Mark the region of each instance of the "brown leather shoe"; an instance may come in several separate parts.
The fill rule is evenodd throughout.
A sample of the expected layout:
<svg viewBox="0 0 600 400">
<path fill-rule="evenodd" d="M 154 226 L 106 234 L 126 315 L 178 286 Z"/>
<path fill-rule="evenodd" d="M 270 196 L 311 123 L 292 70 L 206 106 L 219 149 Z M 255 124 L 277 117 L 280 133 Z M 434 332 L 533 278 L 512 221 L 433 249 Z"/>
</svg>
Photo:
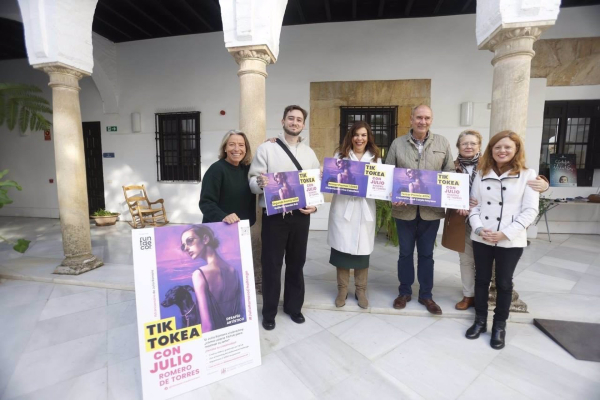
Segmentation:
<svg viewBox="0 0 600 400">
<path fill-rule="evenodd" d="M 393 308 L 396 309 L 403 309 L 406 307 L 406 303 L 412 300 L 410 295 L 400 295 L 394 300 L 393 304 Z"/>
<path fill-rule="evenodd" d="M 441 308 L 437 305 L 433 299 L 425 299 L 419 298 L 418 301 L 420 304 L 424 305 L 431 314 L 437 315 L 441 315 L 443 313 L 442 312 Z"/>
<path fill-rule="evenodd" d="M 474 297 L 463 297 L 463 299 L 454 306 L 458 310 L 466 310 L 469 308 L 474 306 Z"/>
</svg>

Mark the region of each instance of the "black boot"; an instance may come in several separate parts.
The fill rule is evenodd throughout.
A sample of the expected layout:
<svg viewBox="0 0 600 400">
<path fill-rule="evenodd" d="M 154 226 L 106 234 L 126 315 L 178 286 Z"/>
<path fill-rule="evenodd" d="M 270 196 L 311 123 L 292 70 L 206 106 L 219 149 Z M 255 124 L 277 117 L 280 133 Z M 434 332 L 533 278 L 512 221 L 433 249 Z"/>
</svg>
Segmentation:
<svg viewBox="0 0 600 400">
<path fill-rule="evenodd" d="M 469 339 L 475 339 L 479 338 L 480 334 L 487 332 L 487 318 L 480 316 L 476 316 L 473 324 L 466 332 L 465 337 Z"/>
<path fill-rule="evenodd" d="M 494 321 L 492 328 L 490 344 L 493 349 L 499 350 L 505 347 L 506 326 L 506 322 Z"/>
</svg>

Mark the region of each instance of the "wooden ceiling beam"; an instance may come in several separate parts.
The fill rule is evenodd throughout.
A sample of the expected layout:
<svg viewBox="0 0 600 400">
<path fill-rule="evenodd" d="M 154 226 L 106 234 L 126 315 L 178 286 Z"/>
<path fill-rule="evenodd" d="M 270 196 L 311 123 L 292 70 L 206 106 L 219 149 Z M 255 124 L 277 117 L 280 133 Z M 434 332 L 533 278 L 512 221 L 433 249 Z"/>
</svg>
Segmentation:
<svg viewBox="0 0 600 400">
<path fill-rule="evenodd" d="M 302 24 L 305 24 L 306 22 L 306 21 L 303 10 L 300 0 L 294 0 L 295 5 L 297 13 L 299 17 Z"/>
<path fill-rule="evenodd" d="M 215 31 L 211 24 L 206 21 L 186 0 L 180 0 L 181 3 L 184 7 L 186 9 L 194 15 L 208 30 L 212 32 Z"/>
<path fill-rule="evenodd" d="M 137 6 L 129 0 L 124 0 L 129 6 L 133 8 L 142 15 L 152 22 L 157 26 L 163 31 L 165 32 L 169 35 L 173 35 L 173 33 L 159 22 L 147 13 L 144 10 Z"/>
<path fill-rule="evenodd" d="M 462 14 L 463 13 L 468 9 L 468 7 L 471 5 L 472 1 L 473 0 L 466 0 L 466 1 L 461 10 Z"/>
<path fill-rule="evenodd" d="M 153 37 L 153 35 L 139 26 L 128 18 L 122 15 L 122 13 L 118 12 L 111 7 L 103 1 L 98 1 L 98 5 L 112 13 L 114 15 L 126 22 L 128 24 L 132 26 L 144 34 L 148 37 Z"/>
<path fill-rule="evenodd" d="M 325 11 L 326 15 L 327 21 L 330 22 L 332 21 L 332 17 L 331 10 L 330 1 L 328 0 L 324 0 Z"/>
<path fill-rule="evenodd" d="M 406 5 L 405 10 L 404 16 L 409 18 L 411 10 L 414 3 L 414 0 L 409 0 Z"/>
<path fill-rule="evenodd" d="M 158 0 L 153 0 L 153 3 L 158 6 L 159 9 L 165 14 L 178 24 L 189 33 L 194 33 L 194 31 L 190 28 L 178 18 L 166 7 Z"/>
<path fill-rule="evenodd" d="M 383 17 L 384 7 L 385 9 L 385 4 L 386 0 L 380 0 L 379 4 L 378 13 L 378 18 L 382 18 Z"/>
<path fill-rule="evenodd" d="M 97 14 L 94 15 L 94 20 L 97 21 L 115 31 L 119 33 L 130 40 L 135 40 L 134 38 L 125 32 L 118 28 L 113 25 L 107 21 L 103 19 Z"/>
</svg>

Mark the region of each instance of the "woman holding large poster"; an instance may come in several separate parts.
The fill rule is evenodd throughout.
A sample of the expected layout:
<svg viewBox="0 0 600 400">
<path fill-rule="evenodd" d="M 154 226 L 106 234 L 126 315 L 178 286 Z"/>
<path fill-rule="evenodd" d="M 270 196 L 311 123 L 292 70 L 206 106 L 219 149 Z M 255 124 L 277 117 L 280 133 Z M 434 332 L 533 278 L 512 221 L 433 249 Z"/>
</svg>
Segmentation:
<svg viewBox="0 0 600 400">
<path fill-rule="evenodd" d="M 366 295 L 369 261 L 369 257 L 373 250 L 374 246 L 376 207 L 374 199 L 334 194 L 329 216 L 328 243 L 331 247 L 330 263 L 336 267 L 337 272 L 338 293 L 334 303 L 338 307 L 344 307 L 348 292 L 350 269 L 354 269 L 355 291 L 355 296 L 361 308 L 368 308 L 368 300 Z M 381 163 L 380 151 L 374 142 L 374 138 L 370 125 L 363 121 L 359 121 L 353 124 L 345 137 L 343 142 L 334 157 L 342 161 L 338 165 L 343 167 L 346 160 Z M 342 169 L 341 178 L 346 178 Z"/>
<path fill-rule="evenodd" d="M 469 339 L 475 339 L 487 330 L 488 298 L 493 267 L 495 263 L 497 298 L 490 343 L 491 347 L 499 350 L 505 346 L 506 326 L 512 295 L 514 271 L 527 243 L 526 229 L 534 220 L 538 214 L 539 193 L 528 186 L 528 180 L 536 179 L 536 171 L 525 166 L 525 151 L 523 143 L 518 134 L 511 131 L 502 131 L 492 137 L 479 163 L 479 170 L 472 185 L 472 196 L 479 202 L 470 212 L 469 221 L 473 230 L 471 234 L 476 271 L 475 278 L 475 322 L 467 331 L 465 336 Z"/>
<path fill-rule="evenodd" d="M 196 225 L 182 233 L 181 240 L 181 250 L 188 254 L 193 260 L 200 259 L 205 260 L 207 264 L 200 267 L 192 273 L 192 280 L 198 306 L 202 328 L 202 332 L 207 332 L 225 327 L 245 320 L 245 306 L 241 278 L 238 271 L 221 257 L 217 249 L 219 242 L 211 228 L 206 225 Z"/>
<path fill-rule="evenodd" d="M 224 222 L 231 224 L 247 218 L 252 226 L 256 219 L 256 196 L 250 190 L 248 180 L 248 173 L 252 156 L 250 146 L 246 136 L 242 131 L 232 130 L 225 134 L 220 147 L 219 160 L 211 165 L 206 172 L 203 179 L 199 205 L 200 209 L 203 214 L 203 223 L 218 222 Z"/>
</svg>

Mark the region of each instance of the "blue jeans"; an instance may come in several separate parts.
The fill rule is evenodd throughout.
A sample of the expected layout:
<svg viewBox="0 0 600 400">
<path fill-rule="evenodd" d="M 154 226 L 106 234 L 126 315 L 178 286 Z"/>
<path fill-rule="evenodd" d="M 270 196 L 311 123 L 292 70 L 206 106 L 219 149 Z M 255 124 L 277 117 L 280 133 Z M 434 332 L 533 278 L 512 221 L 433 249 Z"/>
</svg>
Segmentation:
<svg viewBox="0 0 600 400">
<path fill-rule="evenodd" d="M 400 283 L 399 290 L 400 295 L 412 295 L 412 286 L 415 278 L 413 257 L 415 245 L 417 246 L 418 260 L 417 274 L 420 287 L 419 290 L 419 297 L 425 299 L 432 299 L 432 292 L 434 275 L 434 262 L 433 257 L 434 245 L 438 229 L 440 224 L 440 220 L 427 221 L 422 219 L 418 210 L 417 215 L 415 219 L 410 221 L 395 219 L 399 242 L 398 278 Z"/>
</svg>

